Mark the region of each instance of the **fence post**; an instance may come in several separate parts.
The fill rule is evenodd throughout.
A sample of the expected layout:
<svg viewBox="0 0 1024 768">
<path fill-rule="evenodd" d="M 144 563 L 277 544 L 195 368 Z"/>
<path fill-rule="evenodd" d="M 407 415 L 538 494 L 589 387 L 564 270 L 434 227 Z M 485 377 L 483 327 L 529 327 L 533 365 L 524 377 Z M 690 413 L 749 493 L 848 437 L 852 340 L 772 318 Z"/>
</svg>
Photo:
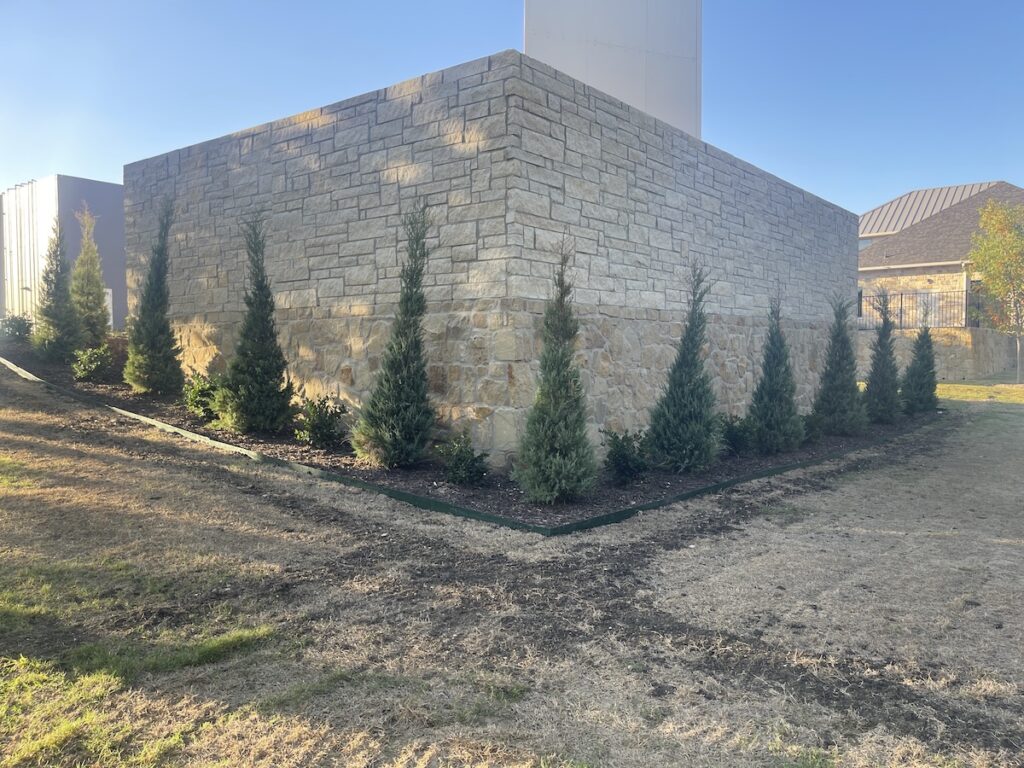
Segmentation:
<svg viewBox="0 0 1024 768">
<path fill-rule="evenodd" d="M 899 297 L 899 323 L 898 327 L 903 330 L 903 300 L 904 294 L 900 292 Z"/>
</svg>

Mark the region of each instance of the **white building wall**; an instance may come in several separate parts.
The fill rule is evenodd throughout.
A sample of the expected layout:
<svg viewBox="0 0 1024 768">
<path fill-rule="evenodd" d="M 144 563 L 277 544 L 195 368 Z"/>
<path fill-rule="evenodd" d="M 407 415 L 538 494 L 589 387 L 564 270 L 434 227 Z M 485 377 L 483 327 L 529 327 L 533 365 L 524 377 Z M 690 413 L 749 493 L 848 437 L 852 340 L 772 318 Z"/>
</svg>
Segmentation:
<svg viewBox="0 0 1024 768">
<path fill-rule="evenodd" d="M 669 124 L 699 138 L 701 134 L 701 0 L 525 0 L 524 49 L 525 53 Z"/>
<path fill-rule="evenodd" d="M 6 313 L 16 315 L 33 315 L 39 293 L 47 246 L 58 209 L 57 176 L 51 176 L 14 186 L 3 193 L 2 243 L 4 308 Z"/>
</svg>

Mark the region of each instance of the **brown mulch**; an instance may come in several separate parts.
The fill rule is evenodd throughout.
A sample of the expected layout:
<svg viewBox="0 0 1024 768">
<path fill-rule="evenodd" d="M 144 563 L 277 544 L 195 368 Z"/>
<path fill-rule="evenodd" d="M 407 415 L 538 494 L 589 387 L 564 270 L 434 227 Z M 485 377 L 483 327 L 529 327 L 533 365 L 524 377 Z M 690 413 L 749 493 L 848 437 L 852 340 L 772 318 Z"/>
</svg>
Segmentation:
<svg viewBox="0 0 1024 768">
<path fill-rule="evenodd" d="M 651 505 L 705 487 L 799 463 L 819 461 L 890 440 L 942 417 L 942 414 L 884 426 L 873 426 L 866 434 L 855 437 L 825 437 L 796 451 L 773 456 L 748 455 L 725 457 L 704 472 L 687 474 L 652 471 L 630 487 L 617 487 L 603 471 L 590 495 L 575 502 L 550 505 L 532 503 L 506 473 L 492 470 L 480 487 L 466 488 L 446 482 L 440 462 L 432 458 L 411 469 L 383 470 L 362 465 L 350 451 L 331 452 L 302 445 L 287 435 L 277 436 L 241 435 L 217 429 L 187 410 L 178 400 L 136 395 L 123 383 L 90 383 L 74 381 L 67 366 L 54 365 L 38 359 L 25 346 L 0 348 L 0 354 L 51 383 L 79 392 L 100 403 L 118 406 L 199 434 L 259 452 L 270 457 L 300 463 L 370 483 L 532 525 L 550 527 L 571 524 L 642 505 Z"/>
</svg>

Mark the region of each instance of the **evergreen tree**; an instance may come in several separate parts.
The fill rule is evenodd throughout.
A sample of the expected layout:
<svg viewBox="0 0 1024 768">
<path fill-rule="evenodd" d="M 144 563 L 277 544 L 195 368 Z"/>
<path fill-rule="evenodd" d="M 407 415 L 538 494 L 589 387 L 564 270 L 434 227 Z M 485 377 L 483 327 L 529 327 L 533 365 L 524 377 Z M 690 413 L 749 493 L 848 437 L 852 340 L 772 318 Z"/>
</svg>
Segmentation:
<svg viewBox="0 0 1024 768">
<path fill-rule="evenodd" d="M 275 304 L 265 265 L 266 229 L 265 220 L 257 215 L 244 222 L 242 228 L 249 264 L 249 281 L 244 299 L 246 311 L 235 352 L 222 387 L 217 390 L 213 407 L 223 425 L 236 431 L 248 433 L 278 433 L 290 423 L 296 412 L 292 404 L 293 388 L 286 375 L 287 363 L 278 341 L 274 313 Z"/>
<path fill-rule="evenodd" d="M 833 317 L 826 354 L 825 367 L 815 399 L 812 414 L 813 423 L 825 434 L 850 436 L 860 434 L 866 426 L 867 419 L 863 399 L 858 388 L 855 356 L 849 329 L 850 302 L 837 296 L 832 301 Z"/>
<path fill-rule="evenodd" d="M 902 395 L 904 412 L 911 416 L 916 413 L 932 411 L 939 407 L 936 393 L 937 385 L 933 343 L 928 326 L 924 326 L 919 331 L 914 342 L 912 359 L 905 372 L 902 384 Z"/>
<path fill-rule="evenodd" d="M 33 335 L 33 345 L 39 352 L 50 359 L 65 362 L 70 361 L 74 351 L 79 345 L 80 329 L 71 299 L 70 286 L 70 268 L 65 256 L 63 236 L 58 222 L 55 218 L 45 260 L 41 283 L 41 292 Z"/>
<path fill-rule="evenodd" d="M 803 422 L 797 410 L 795 398 L 796 388 L 789 357 L 788 347 L 781 328 L 781 309 L 779 299 L 773 299 L 770 310 L 768 335 L 763 355 L 761 375 L 754 393 L 748 416 L 753 443 L 762 455 L 768 455 L 795 449 L 800 446 L 804 436 Z"/>
<path fill-rule="evenodd" d="M 593 448 L 588 439 L 586 429 L 586 402 L 579 371 L 573 361 L 579 325 L 571 305 L 572 285 L 566 273 L 573 250 L 567 238 L 563 238 L 559 251 L 560 263 L 554 278 L 554 297 L 546 307 L 543 326 L 543 349 L 540 361 L 540 379 L 535 402 L 528 415 L 525 433 L 522 439 L 514 473 L 515 478 L 531 500 L 543 503 L 552 503 L 577 498 L 591 487 L 596 476 L 597 466 Z"/>
<path fill-rule="evenodd" d="M 403 218 L 403 227 L 407 242 L 407 258 L 400 275 L 400 297 L 391 336 L 382 357 L 380 370 L 371 395 L 363 409 L 352 438 L 353 447 L 359 457 L 376 465 L 389 468 L 413 465 L 424 456 L 435 421 L 435 415 L 428 398 L 428 384 L 423 339 L 422 320 L 427 307 L 422 285 L 424 271 L 429 252 L 426 242 L 430 221 L 426 207 L 422 207 Z"/>
<path fill-rule="evenodd" d="M 100 258 L 94 237 L 95 218 L 85 206 L 76 216 L 80 224 L 82 232 L 81 250 L 72 270 L 71 281 L 71 300 L 81 328 L 80 346 L 86 349 L 98 347 L 105 342 L 110 329 Z"/>
<path fill-rule="evenodd" d="M 647 443 L 650 456 L 654 463 L 678 471 L 697 471 L 710 465 L 718 455 L 721 438 L 721 423 L 715 412 L 715 400 L 710 378 L 705 368 L 702 350 L 705 343 L 707 322 L 704 305 L 710 286 L 706 268 L 696 263 L 691 266 L 690 289 L 690 304 L 684 330 L 665 390 L 652 411 Z"/>
<path fill-rule="evenodd" d="M 892 316 L 888 292 L 882 290 L 873 302 L 877 310 L 881 321 L 871 346 L 871 364 L 866 384 L 865 395 L 865 402 L 869 419 L 877 423 L 892 423 L 900 412 L 899 374 L 895 356 Z"/>
<path fill-rule="evenodd" d="M 180 393 L 184 383 L 184 376 L 178 358 L 179 351 L 168 317 L 169 292 L 167 282 L 169 233 L 173 217 L 173 206 L 168 199 L 159 213 L 157 239 L 153 246 L 146 279 L 140 299 L 137 314 L 129 326 L 127 358 L 124 370 L 124 380 L 137 392 L 150 392 L 159 394 Z"/>
</svg>

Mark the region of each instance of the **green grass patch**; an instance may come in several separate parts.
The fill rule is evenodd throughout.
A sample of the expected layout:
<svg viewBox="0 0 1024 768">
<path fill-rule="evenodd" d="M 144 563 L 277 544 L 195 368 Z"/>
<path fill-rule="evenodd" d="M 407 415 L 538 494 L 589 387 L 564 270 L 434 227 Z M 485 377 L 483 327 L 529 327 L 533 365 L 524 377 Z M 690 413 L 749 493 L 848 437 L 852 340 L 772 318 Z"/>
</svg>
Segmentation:
<svg viewBox="0 0 1024 768">
<path fill-rule="evenodd" d="M 6 456 L 0 456 L 0 488 L 21 488 L 30 487 L 35 484 L 27 478 L 27 471 L 24 465 Z"/>
<path fill-rule="evenodd" d="M 939 382 L 937 390 L 938 397 L 945 400 L 969 402 L 989 402 L 1007 404 L 1024 404 L 1024 385 L 997 383 L 973 383 L 967 382 L 961 383 Z"/>
<path fill-rule="evenodd" d="M 273 629 L 265 625 L 253 628 L 240 628 L 219 635 L 182 644 L 159 644 L 155 647 L 144 644 L 127 642 L 113 643 L 91 643 L 80 646 L 67 654 L 65 663 L 80 672 L 107 671 L 124 680 L 130 681 L 143 673 L 166 673 L 186 668 L 216 663 L 234 655 L 251 651 L 270 637 L 273 633 Z"/>
</svg>

